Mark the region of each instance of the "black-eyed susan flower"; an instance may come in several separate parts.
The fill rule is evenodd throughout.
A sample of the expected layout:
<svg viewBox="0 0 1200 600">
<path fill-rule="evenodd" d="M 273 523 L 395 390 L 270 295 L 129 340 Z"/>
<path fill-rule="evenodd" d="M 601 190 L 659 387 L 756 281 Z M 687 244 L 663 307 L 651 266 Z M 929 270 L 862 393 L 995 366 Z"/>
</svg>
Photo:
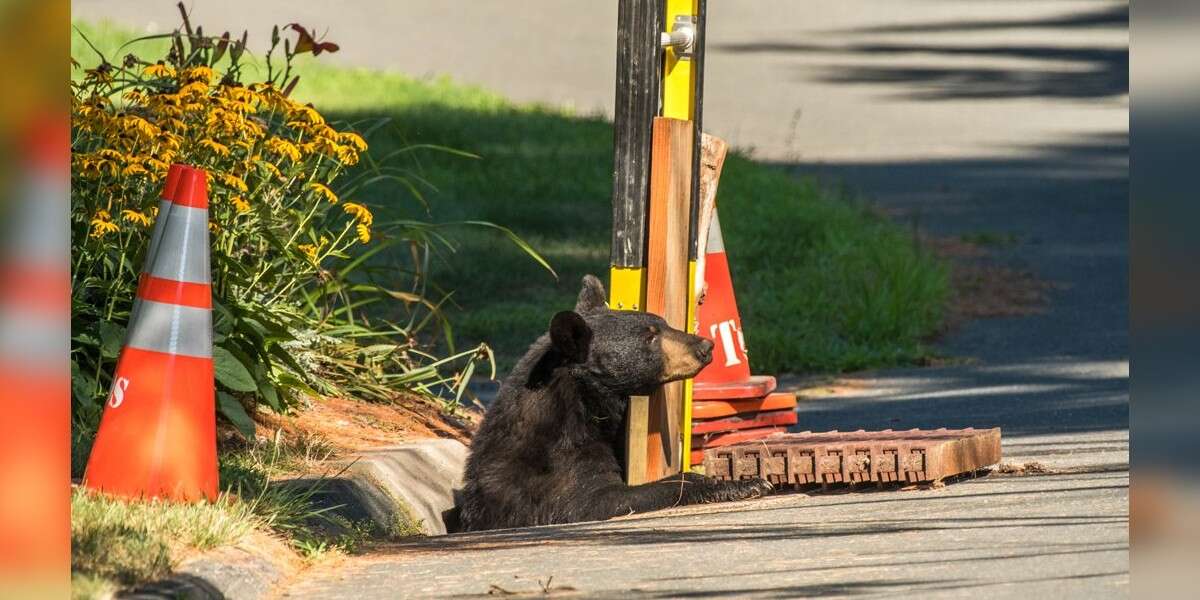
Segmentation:
<svg viewBox="0 0 1200 600">
<path fill-rule="evenodd" d="M 231 198 L 231 202 L 238 213 L 243 214 L 249 212 L 251 209 L 249 202 L 241 196 L 235 196 Z"/>
<path fill-rule="evenodd" d="M 248 186 L 242 178 L 229 173 L 220 173 L 219 178 L 224 185 L 240 192 L 245 193 L 248 191 Z"/>
<path fill-rule="evenodd" d="M 366 151 L 368 147 L 367 143 L 359 134 L 352 132 L 343 132 L 338 134 L 338 140 L 342 143 L 353 147 L 356 151 L 361 152 Z"/>
<path fill-rule="evenodd" d="M 91 231 L 89 235 L 94 238 L 99 238 L 105 235 L 119 231 L 119 226 L 111 221 L 110 213 L 106 210 L 101 209 L 95 212 L 90 222 Z"/>
<path fill-rule="evenodd" d="M 229 156 L 230 152 L 229 148 L 227 146 L 209 138 L 207 138 L 199 141 L 199 145 L 210 150 L 219 155 L 224 157 Z"/>
<path fill-rule="evenodd" d="M 308 189 L 314 192 L 317 196 L 322 197 L 332 204 L 336 204 L 339 200 L 336 194 L 324 184 L 317 182 L 311 182 L 307 184 Z"/>
<path fill-rule="evenodd" d="M 166 78 L 174 77 L 176 74 L 174 67 L 166 64 L 160 61 L 160 62 L 146 66 L 143 70 L 143 74 L 151 77 Z"/>
<path fill-rule="evenodd" d="M 299 162 L 302 158 L 301 149 L 291 142 L 287 140 L 277 137 L 272 137 L 265 142 L 266 147 L 273 152 L 279 155 L 287 158 L 293 162 Z"/>
<path fill-rule="evenodd" d="M 140 225 L 144 227 L 148 226 L 152 223 L 150 216 L 147 215 L 141 212 L 130 209 L 126 209 L 122 211 L 122 219 L 129 223 Z"/>
<path fill-rule="evenodd" d="M 318 247 L 312 244 L 300 244 L 296 248 L 307 257 L 312 262 L 317 262 L 317 257 Z"/>
<path fill-rule="evenodd" d="M 373 222 L 373 215 L 368 208 L 360 204 L 352 202 L 345 202 L 342 206 L 342 210 L 353 217 L 357 222 L 370 226 Z"/>
</svg>

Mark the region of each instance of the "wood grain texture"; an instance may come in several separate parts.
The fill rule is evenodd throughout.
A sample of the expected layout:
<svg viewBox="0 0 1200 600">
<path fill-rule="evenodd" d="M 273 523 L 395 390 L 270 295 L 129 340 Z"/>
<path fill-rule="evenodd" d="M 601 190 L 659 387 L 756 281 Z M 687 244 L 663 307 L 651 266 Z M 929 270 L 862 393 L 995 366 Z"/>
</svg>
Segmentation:
<svg viewBox="0 0 1200 600">
<path fill-rule="evenodd" d="M 693 124 L 689 121 L 659 117 L 654 120 L 647 250 L 646 311 L 661 315 L 673 328 L 687 331 L 688 267 L 690 240 Z M 682 436 L 681 426 L 684 396 L 684 382 L 675 382 L 664 386 L 650 397 L 647 446 L 646 477 L 651 481 L 679 472 L 682 466 L 681 446 Z"/>
<path fill-rule="evenodd" d="M 647 450 L 650 396 L 631 396 L 629 405 L 625 444 L 625 451 L 626 463 L 625 467 L 626 481 L 627 485 L 639 485 L 647 482 Z"/>
<path fill-rule="evenodd" d="M 644 258 L 651 146 L 651 123 L 658 111 L 661 86 L 662 57 L 658 37 L 663 30 L 664 8 L 661 0 L 620 0 L 618 6 L 616 76 L 614 114 L 614 152 L 613 219 L 611 250 L 611 265 L 619 267 L 640 267 L 644 265 Z"/>
<path fill-rule="evenodd" d="M 716 199 L 719 182 L 728 149 L 727 143 L 720 138 L 703 133 L 701 145 L 701 156 L 699 162 L 699 202 L 697 219 L 698 229 L 696 233 L 697 247 L 695 284 L 694 297 L 702 300 L 704 283 L 705 259 L 710 227 L 716 208 Z"/>
</svg>

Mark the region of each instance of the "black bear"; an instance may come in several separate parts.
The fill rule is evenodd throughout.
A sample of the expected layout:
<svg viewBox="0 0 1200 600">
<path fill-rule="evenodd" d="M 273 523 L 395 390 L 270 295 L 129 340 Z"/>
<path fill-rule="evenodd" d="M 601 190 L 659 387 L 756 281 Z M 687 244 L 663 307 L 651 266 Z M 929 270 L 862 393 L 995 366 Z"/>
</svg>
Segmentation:
<svg viewBox="0 0 1200 600">
<path fill-rule="evenodd" d="M 595 520 L 688 504 L 746 499 L 771 493 L 773 487 L 765 480 L 722 481 L 689 473 L 638 486 L 626 486 L 622 476 L 624 421 L 630 395 L 645 395 L 664 383 L 692 377 L 711 361 L 711 341 L 672 328 L 660 317 L 647 313 L 608 310 L 605 291 L 597 278 L 585 275 L 576 308 L 554 315 L 548 333 L 537 340 L 504 381 L 471 444 L 458 516 L 461 529 L 467 531 Z"/>
</svg>

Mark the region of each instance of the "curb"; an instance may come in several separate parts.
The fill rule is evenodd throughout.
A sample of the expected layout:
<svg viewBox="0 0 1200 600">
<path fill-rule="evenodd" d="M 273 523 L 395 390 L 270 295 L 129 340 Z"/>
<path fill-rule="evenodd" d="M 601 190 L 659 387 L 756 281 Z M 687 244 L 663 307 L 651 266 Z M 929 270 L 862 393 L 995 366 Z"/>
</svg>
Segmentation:
<svg viewBox="0 0 1200 600">
<path fill-rule="evenodd" d="M 258 600 L 270 597 L 273 587 L 299 571 L 299 560 L 292 558 L 292 552 L 280 541 L 263 534 L 253 534 L 251 539 L 254 543 L 245 543 L 216 549 L 183 561 L 172 575 L 163 580 L 141 586 L 133 590 L 118 592 L 116 598 L 143 600 L 185 599 L 190 600 Z"/>
<path fill-rule="evenodd" d="M 457 526 L 455 504 L 468 452 L 467 446 L 453 439 L 429 439 L 366 451 L 334 463 L 328 475 L 288 480 L 283 485 L 321 486 L 311 500 L 319 507 L 324 507 L 353 521 L 368 519 L 389 537 L 420 535 L 443 535 Z M 190 600 L 257 600 L 271 597 L 274 587 L 300 570 L 299 563 L 281 541 L 259 534 L 253 543 L 220 548 L 186 560 L 167 579 L 118 593 L 115 597 L 143 600 L 184 598 Z"/>
<path fill-rule="evenodd" d="M 316 483 L 322 487 L 314 501 L 352 520 L 369 519 L 390 537 L 401 537 L 411 535 L 443 535 L 456 527 L 457 520 L 455 515 L 456 495 L 461 486 L 468 451 L 465 445 L 453 439 L 430 439 L 367 451 L 340 462 L 339 472 Z"/>
</svg>

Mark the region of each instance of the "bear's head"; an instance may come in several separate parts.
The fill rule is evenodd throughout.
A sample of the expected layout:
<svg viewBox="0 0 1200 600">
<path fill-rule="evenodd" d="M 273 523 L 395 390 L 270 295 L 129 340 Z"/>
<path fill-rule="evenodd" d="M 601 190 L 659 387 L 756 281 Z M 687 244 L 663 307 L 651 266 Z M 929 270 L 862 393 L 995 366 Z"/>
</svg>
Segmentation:
<svg viewBox="0 0 1200 600">
<path fill-rule="evenodd" d="M 659 316 L 645 312 L 613 311 L 607 307 L 605 289 L 596 277 L 588 275 L 583 278 L 583 285 L 574 311 L 562 311 L 553 317 L 550 328 L 551 351 L 573 371 L 614 392 L 625 395 L 645 395 L 664 383 L 693 377 L 712 360 L 713 343 L 707 339 L 672 328 Z"/>
</svg>

